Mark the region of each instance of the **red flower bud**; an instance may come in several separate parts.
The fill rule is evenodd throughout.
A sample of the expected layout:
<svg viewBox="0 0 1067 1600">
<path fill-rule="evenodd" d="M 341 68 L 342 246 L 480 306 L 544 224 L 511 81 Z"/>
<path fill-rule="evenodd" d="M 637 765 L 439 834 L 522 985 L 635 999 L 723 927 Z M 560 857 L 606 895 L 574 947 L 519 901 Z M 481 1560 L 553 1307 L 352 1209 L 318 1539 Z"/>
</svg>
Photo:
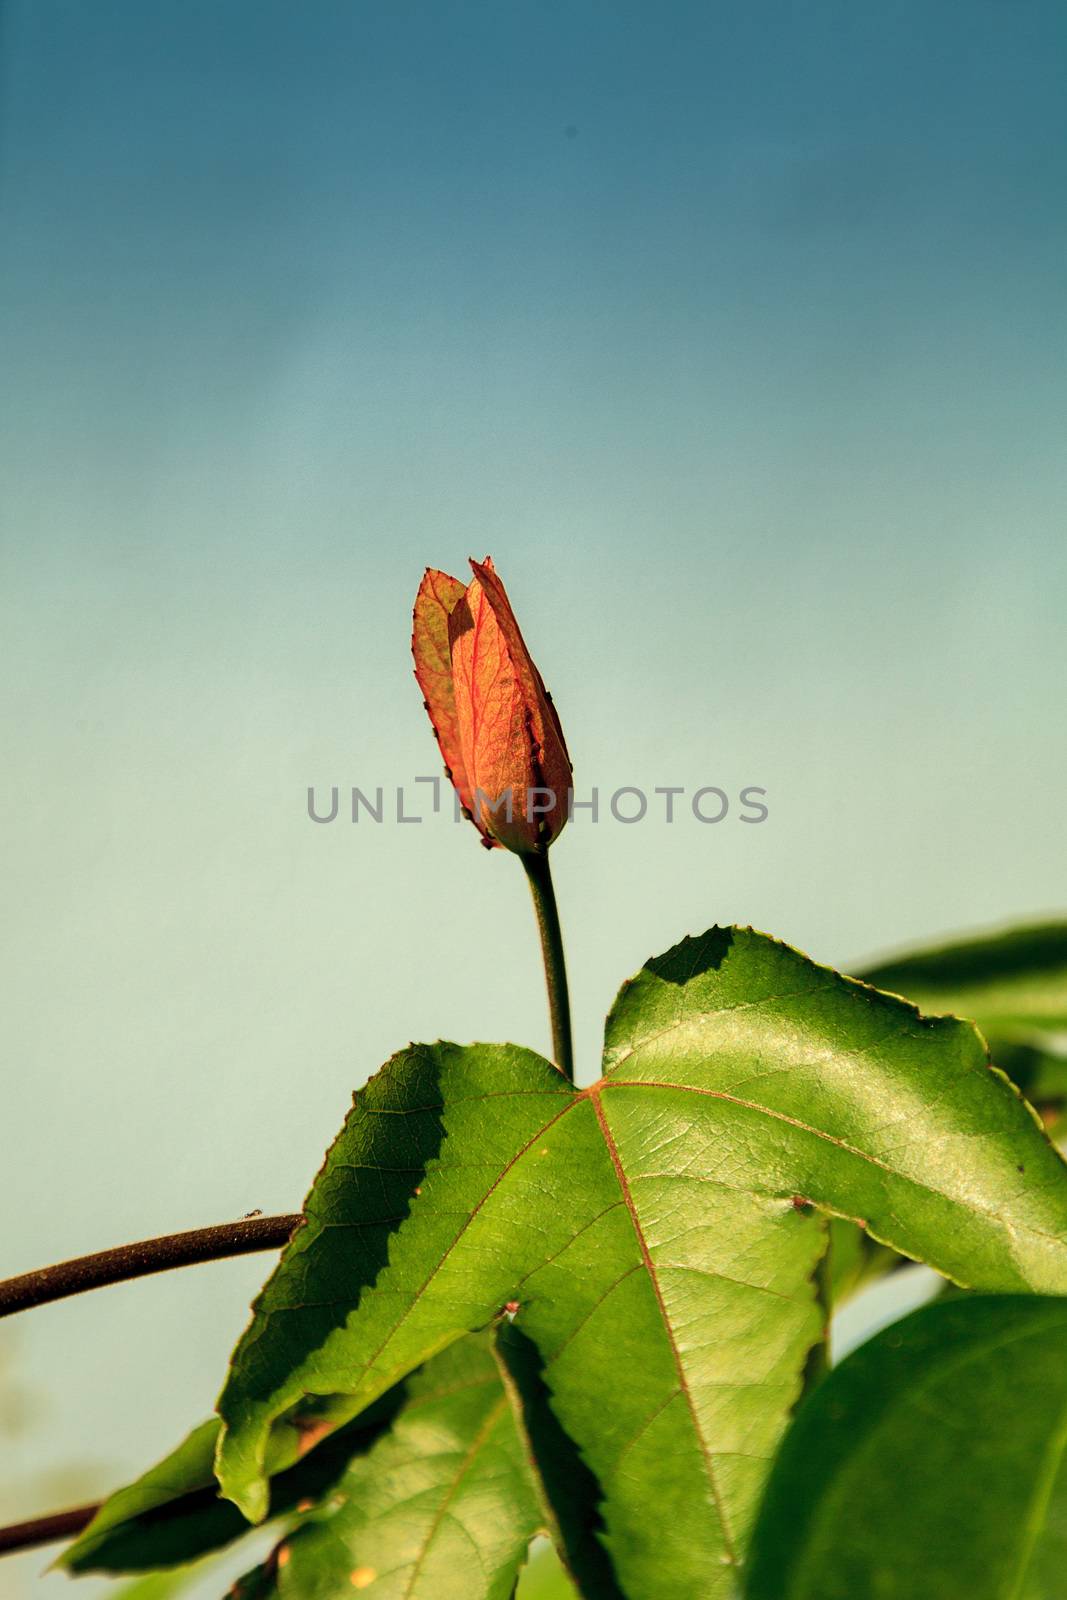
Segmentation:
<svg viewBox="0 0 1067 1600">
<path fill-rule="evenodd" d="M 545 848 L 558 836 L 567 819 L 572 770 L 558 716 L 523 640 L 502 583 L 488 558 L 481 564 L 471 561 L 474 577 L 470 585 L 428 568 L 416 597 L 412 643 L 416 673 L 448 773 L 464 809 L 478 829 L 487 848 L 499 844 L 519 853 Z"/>
</svg>

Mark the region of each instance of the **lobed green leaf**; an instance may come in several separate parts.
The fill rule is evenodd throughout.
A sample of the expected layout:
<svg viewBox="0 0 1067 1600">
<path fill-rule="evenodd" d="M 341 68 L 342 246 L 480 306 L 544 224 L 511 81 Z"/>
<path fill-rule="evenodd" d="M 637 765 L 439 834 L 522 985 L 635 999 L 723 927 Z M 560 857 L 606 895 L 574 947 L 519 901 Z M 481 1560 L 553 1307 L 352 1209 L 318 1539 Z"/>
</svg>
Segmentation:
<svg viewBox="0 0 1067 1600">
<path fill-rule="evenodd" d="M 549 1415 L 556 1431 L 543 1483 L 570 1566 L 587 1594 L 670 1600 L 731 1594 L 760 1494 L 823 1321 L 812 1286 L 830 1216 L 859 1219 L 873 1237 L 973 1288 L 1067 1292 L 1067 1172 L 1030 1110 L 988 1057 L 975 1028 L 951 1018 L 924 1018 L 910 1005 L 832 972 L 751 929 L 714 929 L 649 963 L 620 996 L 608 1020 L 604 1078 L 579 1092 L 538 1056 L 510 1047 L 411 1046 L 362 1090 L 308 1200 L 306 1220 L 257 1303 L 222 1395 L 218 1472 L 224 1492 L 253 1519 L 267 1511 L 271 1440 L 278 1427 L 335 1426 L 359 1412 L 427 1359 L 517 1302 L 515 1327 L 525 1344 L 526 1383 L 515 1387 L 531 1440 Z M 579 1482 L 582 1516 L 566 1518 L 560 1485 Z"/>
</svg>

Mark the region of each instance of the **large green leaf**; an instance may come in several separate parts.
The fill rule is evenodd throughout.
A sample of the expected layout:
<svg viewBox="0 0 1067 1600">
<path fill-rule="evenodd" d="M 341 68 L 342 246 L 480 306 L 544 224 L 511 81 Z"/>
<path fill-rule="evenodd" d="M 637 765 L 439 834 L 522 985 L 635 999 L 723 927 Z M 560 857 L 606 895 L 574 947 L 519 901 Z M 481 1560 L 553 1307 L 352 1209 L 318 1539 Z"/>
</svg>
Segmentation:
<svg viewBox="0 0 1067 1600">
<path fill-rule="evenodd" d="M 580 1519 L 556 1516 L 578 1579 L 606 1550 L 611 1590 L 632 1600 L 686 1600 L 730 1594 L 762 1486 L 822 1324 L 811 1281 L 825 1246 L 827 1214 L 861 1219 L 875 1237 L 970 1286 L 994 1290 L 1067 1291 L 1067 1170 L 1018 1092 L 994 1069 L 974 1028 L 952 1018 L 923 1019 L 912 1006 L 854 982 L 751 930 L 714 930 L 649 963 L 623 990 L 608 1020 L 604 1078 L 579 1092 L 538 1056 L 510 1047 L 416 1046 L 396 1057 L 361 1093 L 314 1187 L 300 1228 L 259 1300 L 219 1403 L 224 1424 L 217 1463 L 223 1490 L 253 1518 L 265 1513 L 271 1429 L 308 1415 L 334 1423 L 360 1410 L 429 1356 L 517 1302 L 516 1327 L 537 1356 L 537 1388 L 596 1495 Z M 567 1473 L 544 1474 L 549 1497 Z"/>
<path fill-rule="evenodd" d="M 1067 1096 L 1067 921 L 1021 927 L 924 948 L 892 958 L 866 970 L 861 976 L 875 986 L 901 994 L 928 1012 L 948 1012 L 974 1020 L 989 1041 L 992 1057 L 1036 1103 L 1059 1105 Z"/>
<path fill-rule="evenodd" d="M 543 1517 L 513 1417 L 487 1338 L 467 1338 L 432 1360 L 409 1382 L 407 1396 L 388 1433 L 354 1462 L 324 1506 L 284 1539 L 264 1568 L 238 1588 L 237 1593 L 290 1600 L 332 1600 L 356 1590 L 375 1600 L 508 1600 Z"/>
<path fill-rule="evenodd" d="M 1067 1300 L 1032 1296 L 970 1296 L 929 1305 L 881 1333 L 845 1360 L 802 1407 L 775 1464 L 754 1533 L 747 1600 L 985 1600 L 1060 1600 L 1067 1587 Z"/>
</svg>

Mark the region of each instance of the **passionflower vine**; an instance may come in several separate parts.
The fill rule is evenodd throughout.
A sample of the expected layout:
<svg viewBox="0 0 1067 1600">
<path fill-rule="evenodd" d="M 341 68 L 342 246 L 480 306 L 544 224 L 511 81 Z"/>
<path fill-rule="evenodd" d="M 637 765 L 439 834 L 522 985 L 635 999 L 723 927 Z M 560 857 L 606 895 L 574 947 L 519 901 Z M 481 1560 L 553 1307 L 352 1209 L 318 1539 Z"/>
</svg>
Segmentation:
<svg viewBox="0 0 1067 1600">
<path fill-rule="evenodd" d="M 468 584 L 437 570 L 427 569 L 416 598 L 412 644 L 416 676 L 450 777 L 463 808 L 478 829 L 487 848 L 499 845 L 524 855 L 543 852 L 566 825 L 573 774 L 559 718 L 522 637 L 503 585 L 488 557 L 481 563 L 470 561 L 474 579 Z"/>
</svg>

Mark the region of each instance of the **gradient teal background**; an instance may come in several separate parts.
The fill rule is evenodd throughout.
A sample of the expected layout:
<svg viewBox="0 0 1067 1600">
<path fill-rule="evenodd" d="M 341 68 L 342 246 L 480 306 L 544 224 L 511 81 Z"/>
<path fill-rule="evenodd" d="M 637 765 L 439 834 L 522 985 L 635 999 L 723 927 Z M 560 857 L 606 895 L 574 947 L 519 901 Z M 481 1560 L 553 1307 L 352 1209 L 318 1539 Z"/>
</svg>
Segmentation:
<svg viewBox="0 0 1067 1600">
<path fill-rule="evenodd" d="M 407 654 L 410 606 L 422 569 L 492 552 L 563 715 L 580 786 L 760 784 L 769 791 L 765 825 L 577 822 L 553 854 L 569 945 L 583 1075 L 594 1075 L 600 1019 L 619 982 L 650 954 L 715 921 L 749 921 L 842 965 L 914 939 L 1062 907 L 1065 635 L 1066 13 L 1049 3 L 470 3 L 10 0 L 3 16 L 0 166 L 5 794 L 3 1273 L 143 1235 L 297 1204 L 357 1085 L 408 1038 L 507 1038 L 548 1045 L 533 927 L 518 864 L 443 820 L 408 828 L 310 824 L 306 786 L 395 784 L 439 769 Z M 265 1262 L 253 1258 L 112 1289 L 4 1326 L 4 1520 L 96 1494 L 138 1470 L 208 1411 Z M 32 1555 L 0 1572 L 14 1600 L 64 1591 Z"/>
</svg>

